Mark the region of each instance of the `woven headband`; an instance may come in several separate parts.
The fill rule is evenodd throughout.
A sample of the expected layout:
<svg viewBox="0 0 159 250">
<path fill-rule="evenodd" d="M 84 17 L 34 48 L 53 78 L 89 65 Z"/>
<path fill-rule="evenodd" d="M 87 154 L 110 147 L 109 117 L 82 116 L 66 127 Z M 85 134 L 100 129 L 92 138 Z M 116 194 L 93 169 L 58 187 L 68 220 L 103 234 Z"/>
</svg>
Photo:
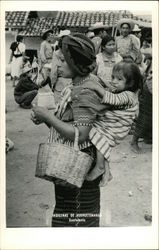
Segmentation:
<svg viewBox="0 0 159 250">
<path fill-rule="evenodd" d="M 67 62 L 77 73 L 81 75 L 85 75 L 87 74 L 94 69 L 95 57 L 95 50 L 93 45 L 84 39 L 82 39 L 82 38 L 69 35 L 63 39 L 62 44 L 62 51 Z M 70 52 L 69 46 L 72 46 L 72 48 L 76 49 L 79 54 L 79 56 L 83 54 L 85 56 L 90 60 L 90 65 L 86 66 L 79 64 L 76 60 L 76 64 Z"/>
<path fill-rule="evenodd" d="M 80 44 L 83 48 L 83 43 L 85 45 L 94 51 L 95 50 L 93 46 L 87 41 L 79 37 L 75 37 L 71 35 L 68 35 L 68 37 L 69 37 L 73 40 L 79 43 L 80 43 Z"/>
</svg>

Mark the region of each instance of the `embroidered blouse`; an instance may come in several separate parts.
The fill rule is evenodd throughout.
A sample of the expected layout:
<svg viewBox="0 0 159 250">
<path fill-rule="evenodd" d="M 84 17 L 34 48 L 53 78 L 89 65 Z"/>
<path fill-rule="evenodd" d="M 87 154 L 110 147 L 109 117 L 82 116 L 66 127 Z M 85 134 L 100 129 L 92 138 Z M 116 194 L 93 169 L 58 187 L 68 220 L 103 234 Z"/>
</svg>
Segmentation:
<svg viewBox="0 0 159 250">
<path fill-rule="evenodd" d="M 84 89 L 82 85 L 82 84 L 80 85 L 71 87 L 72 89 L 71 91 L 69 87 L 66 87 L 65 95 L 64 96 L 58 109 L 57 116 L 61 116 L 61 120 L 68 122 L 74 126 L 92 126 L 95 121 L 97 119 L 99 112 L 103 112 L 106 108 L 105 104 L 101 104 L 101 99 L 97 94 L 95 91 L 88 89 Z M 62 140 L 65 144 L 70 142 L 64 138 L 61 137 L 59 133 L 52 128 L 51 129 L 50 138 L 52 138 L 48 141 L 58 140 Z M 82 149 L 92 145 L 89 139 L 88 140 L 80 145 L 79 146 L 80 149 Z M 84 83 L 95 80 L 95 76 L 90 76 L 90 79 L 84 81 Z"/>
</svg>

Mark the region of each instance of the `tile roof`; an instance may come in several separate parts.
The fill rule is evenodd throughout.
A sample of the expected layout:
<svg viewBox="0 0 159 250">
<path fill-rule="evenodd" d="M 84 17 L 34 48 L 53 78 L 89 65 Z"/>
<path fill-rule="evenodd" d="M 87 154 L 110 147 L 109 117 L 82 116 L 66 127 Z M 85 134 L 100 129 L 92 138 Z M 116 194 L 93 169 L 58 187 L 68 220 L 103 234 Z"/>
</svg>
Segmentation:
<svg viewBox="0 0 159 250">
<path fill-rule="evenodd" d="M 26 36 L 41 36 L 45 30 L 46 31 L 48 29 L 53 28 L 53 26 L 54 18 L 48 17 L 50 18 L 46 18 L 42 17 L 44 18 L 33 18 L 29 19 L 27 24 L 25 28 L 25 30 L 21 31 L 20 34 Z"/>
<path fill-rule="evenodd" d="M 122 16 L 121 12 L 107 11 L 103 12 L 105 11 L 81 11 L 71 12 L 59 11 L 56 16 L 54 21 L 54 25 L 57 26 L 84 27 L 89 27 L 95 23 L 98 22 L 103 22 L 104 25 L 108 25 L 108 27 L 110 27 L 117 23 L 118 21 Z"/>
<path fill-rule="evenodd" d="M 126 11 L 58 11 L 55 17 L 28 18 L 28 12 L 10 12 L 6 13 L 6 27 L 14 27 L 21 28 L 26 27 L 19 33 L 25 36 L 41 36 L 44 31 L 50 28 L 54 29 L 55 33 L 57 29 L 63 29 L 70 28 L 82 29 L 80 28 L 86 29 L 94 24 L 94 23 L 99 22 L 103 22 L 103 24 L 108 26 L 109 27 L 117 26 L 116 25 L 120 19 L 125 17 L 127 18 L 131 18 L 140 22 L 141 26 L 151 27 L 151 22 L 145 22 L 145 20 L 142 20 L 137 17 L 133 16 L 132 12 Z"/>
<path fill-rule="evenodd" d="M 23 11 L 6 11 L 5 16 L 5 27 L 8 28 L 21 28 L 25 27 L 28 20 L 28 18 L 29 12 Z"/>
</svg>

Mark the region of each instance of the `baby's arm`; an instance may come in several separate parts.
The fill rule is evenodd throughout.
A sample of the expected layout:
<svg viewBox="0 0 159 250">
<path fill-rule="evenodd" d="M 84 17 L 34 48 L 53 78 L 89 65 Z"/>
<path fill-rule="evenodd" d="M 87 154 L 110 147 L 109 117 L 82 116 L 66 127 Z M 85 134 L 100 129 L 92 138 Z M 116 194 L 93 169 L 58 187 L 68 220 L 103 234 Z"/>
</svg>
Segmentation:
<svg viewBox="0 0 159 250">
<path fill-rule="evenodd" d="M 90 82 L 83 85 L 84 88 L 86 88 L 96 91 L 101 98 L 104 98 L 105 92 L 104 86 L 103 88 L 100 84 L 99 85 L 96 81 L 96 83 L 92 81 L 90 84 Z"/>
<path fill-rule="evenodd" d="M 120 93 L 112 93 L 108 91 L 104 91 L 104 95 L 102 101 L 102 103 L 118 106 L 123 105 L 131 105 L 133 104 L 135 100 L 133 100 L 133 92 L 132 95 L 130 91 L 124 91 Z"/>
<path fill-rule="evenodd" d="M 104 89 L 101 85 L 94 82 L 90 82 L 92 83 L 87 83 L 82 86 L 85 88 L 87 88 L 96 91 L 98 94 L 102 99 L 102 103 L 112 105 L 118 106 L 121 105 L 132 105 L 134 102 L 133 97 L 133 93 L 132 93 L 129 91 L 124 91 L 120 93 L 115 93 L 109 92 L 109 91 Z M 114 89 L 110 90 L 113 91 L 113 90 Z"/>
</svg>

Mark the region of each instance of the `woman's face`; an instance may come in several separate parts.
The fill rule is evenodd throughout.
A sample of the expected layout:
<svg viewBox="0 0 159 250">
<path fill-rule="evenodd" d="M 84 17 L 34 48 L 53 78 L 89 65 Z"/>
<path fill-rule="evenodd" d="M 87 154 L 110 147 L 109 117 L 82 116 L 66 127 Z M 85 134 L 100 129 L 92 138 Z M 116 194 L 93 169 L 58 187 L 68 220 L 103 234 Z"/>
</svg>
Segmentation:
<svg viewBox="0 0 159 250">
<path fill-rule="evenodd" d="M 117 72 L 114 72 L 113 71 L 111 84 L 112 88 L 112 92 L 114 92 L 118 93 L 124 91 L 126 88 L 126 79 L 121 71 Z"/>
<path fill-rule="evenodd" d="M 104 47 L 104 51 L 108 53 L 109 54 L 113 54 L 114 53 L 116 49 L 115 46 L 115 41 L 112 40 L 108 42 L 107 43 Z"/>
<path fill-rule="evenodd" d="M 61 53 L 59 57 L 58 64 L 57 66 L 59 74 L 64 78 L 73 78 L 75 76 L 73 71 L 70 67 L 65 60 L 65 59 L 62 53 Z"/>
<path fill-rule="evenodd" d="M 127 25 L 126 23 L 122 25 L 121 28 L 121 33 L 124 37 L 128 36 L 130 32 L 130 28 L 128 24 Z"/>
</svg>

